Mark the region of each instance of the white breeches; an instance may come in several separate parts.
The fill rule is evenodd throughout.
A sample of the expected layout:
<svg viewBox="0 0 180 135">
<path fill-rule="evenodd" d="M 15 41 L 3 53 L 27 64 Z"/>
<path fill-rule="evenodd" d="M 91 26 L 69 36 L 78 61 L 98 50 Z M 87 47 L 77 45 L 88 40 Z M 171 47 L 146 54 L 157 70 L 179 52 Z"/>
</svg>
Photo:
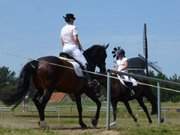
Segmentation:
<svg viewBox="0 0 180 135">
<path fill-rule="evenodd" d="M 65 44 L 63 47 L 63 52 L 67 53 L 68 54 L 74 58 L 78 61 L 86 68 L 87 66 L 87 62 L 84 56 L 82 51 L 80 51 L 80 49 L 76 46 L 78 45 L 70 44 Z"/>
<path fill-rule="evenodd" d="M 121 83 L 125 85 L 124 81 L 131 82 L 133 86 L 137 86 L 138 84 L 138 83 L 133 77 L 125 75 L 120 75 L 122 76 L 118 75 L 118 79 L 119 79 Z M 127 70 L 119 70 L 117 71 L 123 72 L 127 72 Z"/>
<path fill-rule="evenodd" d="M 138 82 L 132 77 L 130 77 L 126 75 L 120 75 L 122 76 L 118 75 L 118 78 L 122 84 L 125 84 L 124 81 L 131 82 L 133 86 L 137 86 L 138 84 Z"/>
</svg>

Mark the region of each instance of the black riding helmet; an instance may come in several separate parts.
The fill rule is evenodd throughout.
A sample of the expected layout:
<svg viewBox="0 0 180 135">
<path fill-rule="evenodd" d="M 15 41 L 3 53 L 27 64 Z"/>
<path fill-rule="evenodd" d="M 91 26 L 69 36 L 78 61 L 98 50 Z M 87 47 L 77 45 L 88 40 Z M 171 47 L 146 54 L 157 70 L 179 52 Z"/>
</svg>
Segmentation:
<svg viewBox="0 0 180 135">
<path fill-rule="evenodd" d="M 70 22 L 71 20 L 75 20 L 76 19 L 74 15 L 75 14 L 69 13 L 68 13 L 64 16 L 62 17 L 64 18 L 66 22 Z"/>
<path fill-rule="evenodd" d="M 117 55 L 116 59 L 117 58 L 121 55 L 121 56 L 125 57 L 125 53 L 124 49 L 119 49 L 118 51 L 117 49 L 116 57 Z"/>
<path fill-rule="evenodd" d="M 112 52 L 114 58 L 118 59 L 119 55 L 123 56 L 124 57 L 125 57 L 125 53 L 124 49 L 123 49 L 119 46 L 120 47 L 115 47 Z"/>
</svg>

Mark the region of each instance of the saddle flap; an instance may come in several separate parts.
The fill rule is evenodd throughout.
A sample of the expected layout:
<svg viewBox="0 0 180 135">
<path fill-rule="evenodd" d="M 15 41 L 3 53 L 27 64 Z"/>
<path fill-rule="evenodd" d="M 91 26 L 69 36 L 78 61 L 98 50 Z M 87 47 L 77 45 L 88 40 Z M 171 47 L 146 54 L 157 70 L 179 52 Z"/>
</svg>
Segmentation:
<svg viewBox="0 0 180 135">
<path fill-rule="evenodd" d="M 78 77 L 83 77 L 84 76 L 81 65 L 78 63 L 80 62 L 78 62 L 73 59 L 65 57 L 60 56 L 59 58 L 68 62 L 71 63 L 74 69 L 75 73 Z"/>
</svg>

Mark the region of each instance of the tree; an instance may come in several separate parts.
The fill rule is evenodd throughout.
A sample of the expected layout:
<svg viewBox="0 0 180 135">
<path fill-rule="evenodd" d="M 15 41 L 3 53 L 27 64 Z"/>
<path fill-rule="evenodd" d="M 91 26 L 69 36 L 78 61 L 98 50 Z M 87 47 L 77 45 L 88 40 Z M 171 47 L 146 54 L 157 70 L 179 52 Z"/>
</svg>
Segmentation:
<svg viewBox="0 0 180 135">
<path fill-rule="evenodd" d="M 180 101 L 180 94 L 179 94 L 175 92 L 163 90 L 161 90 L 161 101 L 170 101 L 175 102 Z M 156 76 L 152 70 L 150 75 L 153 77 L 165 80 L 168 80 L 174 82 L 180 82 L 180 76 L 179 76 L 176 74 L 172 75 L 174 76 L 168 77 L 167 76 L 163 74 L 157 74 Z M 168 83 L 160 83 L 160 86 L 165 88 L 169 88 L 177 90 L 180 90 L 180 85 L 176 85 Z M 155 95 L 157 94 L 156 88 L 152 88 Z M 155 85 L 157 84 L 154 82 L 150 82 L 153 83 Z"/>
<path fill-rule="evenodd" d="M 16 85 L 17 78 L 15 76 L 15 72 L 14 71 L 10 71 L 8 67 L 2 66 L 4 67 L 0 67 L 0 89 L 1 89 L 8 86 L 12 86 Z"/>
</svg>

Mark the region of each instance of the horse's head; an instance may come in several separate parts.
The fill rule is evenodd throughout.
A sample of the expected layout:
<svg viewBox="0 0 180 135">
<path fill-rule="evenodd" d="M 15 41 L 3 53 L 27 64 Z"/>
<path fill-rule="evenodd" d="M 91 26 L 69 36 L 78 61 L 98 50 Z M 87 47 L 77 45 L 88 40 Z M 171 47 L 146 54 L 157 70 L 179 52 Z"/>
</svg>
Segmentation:
<svg viewBox="0 0 180 135">
<path fill-rule="evenodd" d="M 106 71 L 106 59 L 107 55 L 106 50 L 108 48 L 109 44 L 105 45 L 94 45 L 86 50 L 84 53 L 85 58 L 86 57 L 88 64 L 88 66 L 87 67 L 89 71 L 95 71 L 96 66 L 100 69 L 100 73 L 105 73 Z"/>
</svg>

